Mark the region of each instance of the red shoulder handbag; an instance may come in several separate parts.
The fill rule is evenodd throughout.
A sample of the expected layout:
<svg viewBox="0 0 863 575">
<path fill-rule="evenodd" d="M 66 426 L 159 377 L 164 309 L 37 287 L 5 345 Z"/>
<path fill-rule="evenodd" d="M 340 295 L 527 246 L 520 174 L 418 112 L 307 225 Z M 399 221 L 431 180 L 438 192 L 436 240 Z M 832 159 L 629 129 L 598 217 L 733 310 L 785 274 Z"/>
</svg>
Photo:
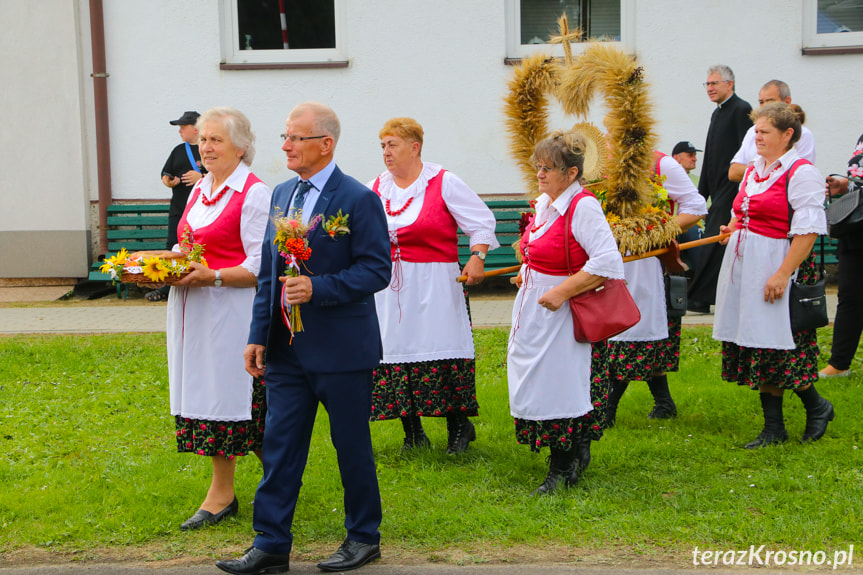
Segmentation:
<svg viewBox="0 0 863 575">
<path fill-rule="evenodd" d="M 637 324 L 641 318 L 640 312 L 626 286 L 625 280 L 615 279 L 606 279 L 604 283 L 596 288 L 582 293 L 569 299 L 569 303 L 572 315 L 575 341 L 582 343 L 597 343 L 619 334 Z M 565 216 L 564 243 L 567 270 L 572 275 L 569 245 L 569 238 L 571 234 L 571 219 L 573 210 L 568 208 Z"/>
</svg>

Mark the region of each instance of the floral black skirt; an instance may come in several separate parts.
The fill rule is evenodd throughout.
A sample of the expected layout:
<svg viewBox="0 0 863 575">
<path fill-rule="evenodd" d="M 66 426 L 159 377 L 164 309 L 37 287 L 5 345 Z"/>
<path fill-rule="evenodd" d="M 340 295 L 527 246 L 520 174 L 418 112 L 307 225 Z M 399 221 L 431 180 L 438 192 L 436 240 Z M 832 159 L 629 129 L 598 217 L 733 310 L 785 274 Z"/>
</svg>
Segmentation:
<svg viewBox="0 0 863 575">
<path fill-rule="evenodd" d="M 251 420 L 238 421 L 211 421 L 185 418 L 181 416 L 175 416 L 175 423 L 178 452 L 182 453 L 186 452 L 207 456 L 222 456 L 229 460 L 262 449 L 265 421 L 267 409 L 265 383 L 255 377 L 252 386 Z"/>
<path fill-rule="evenodd" d="M 668 318 L 668 338 L 660 340 L 635 342 L 619 341 L 608 341 L 609 367 L 610 377 L 618 381 L 648 381 L 655 374 L 667 372 L 676 372 L 679 368 L 681 332 L 681 318 Z"/>
<path fill-rule="evenodd" d="M 539 421 L 515 418 L 515 430 L 517 443 L 530 446 L 531 451 L 539 453 L 542 447 L 551 447 L 564 451 L 569 450 L 582 439 L 587 437 L 595 441 L 601 438 L 606 425 L 609 383 L 608 348 L 602 343 L 592 345 L 590 396 L 594 409 L 582 417 Z"/>
<path fill-rule="evenodd" d="M 478 416 L 475 379 L 475 360 L 465 358 L 394 364 L 381 364 L 373 373 L 373 400 L 370 421 L 392 419 L 407 416 L 443 417 L 452 413 L 461 413 L 467 416 Z"/>
<path fill-rule="evenodd" d="M 816 329 L 799 331 L 792 335 L 796 347 L 792 350 L 782 350 L 742 347 L 730 342 L 722 342 L 722 378 L 727 381 L 749 386 L 753 389 L 758 389 L 761 384 L 769 384 L 781 389 L 795 389 L 815 382 L 818 378 L 818 364 L 817 359 L 820 352 L 817 342 Z M 809 257 L 798 267 L 797 282 L 812 286 L 818 279 L 814 253 L 810 253 Z"/>
</svg>

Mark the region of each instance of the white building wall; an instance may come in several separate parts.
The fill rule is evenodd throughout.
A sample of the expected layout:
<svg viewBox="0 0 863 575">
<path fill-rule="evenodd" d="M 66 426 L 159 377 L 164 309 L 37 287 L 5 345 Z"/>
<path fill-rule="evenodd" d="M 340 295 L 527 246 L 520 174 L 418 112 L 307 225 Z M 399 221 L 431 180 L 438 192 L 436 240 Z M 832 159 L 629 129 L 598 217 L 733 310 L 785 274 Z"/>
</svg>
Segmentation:
<svg viewBox="0 0 863 575">
<path fill-rule="evenodd" d="M 0 132 L 0 153 L 3 165 L 0 174 L 0 278 L 25 277 L 77 277 L 86 275 L 89 248 L 83 111 L 77 3 L 66 0 L 44 0 L 37 3 L 22 1 L 0 1 L 0 21 L 5 24 L 0 39 L 0 60 L 2 128 Z"/>
</svg>

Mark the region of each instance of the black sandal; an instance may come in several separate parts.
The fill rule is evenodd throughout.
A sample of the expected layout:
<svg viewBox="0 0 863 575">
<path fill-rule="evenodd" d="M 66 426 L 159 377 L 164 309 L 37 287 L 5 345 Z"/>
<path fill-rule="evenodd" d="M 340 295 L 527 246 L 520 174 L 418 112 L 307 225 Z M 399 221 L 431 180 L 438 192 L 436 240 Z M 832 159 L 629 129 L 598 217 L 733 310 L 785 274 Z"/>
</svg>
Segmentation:
<svg viewBox="0 0 863 575">
<path fill-rule="evenodd" d="M 167 300 L 170 288 L 169 286 L 163 286 L 163 287 L 153 290 L 145 294 L 145 299 L 150 302 L 158 302 Z"/>
</svg>

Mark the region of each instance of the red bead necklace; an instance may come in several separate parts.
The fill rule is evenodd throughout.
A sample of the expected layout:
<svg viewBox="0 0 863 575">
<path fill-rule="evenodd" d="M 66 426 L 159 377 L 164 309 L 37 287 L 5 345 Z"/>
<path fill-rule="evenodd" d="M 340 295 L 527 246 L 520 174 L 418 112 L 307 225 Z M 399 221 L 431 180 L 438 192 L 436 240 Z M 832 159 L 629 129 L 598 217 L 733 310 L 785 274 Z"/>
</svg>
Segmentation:
<svg viewBox="0 0 863 575">
<path fill-rule="evenodd" d="M 405 212 L 412 203 L 413 197 L 410 197 L 404 205 L 399 209 L 395 211 L 392 211 L 390 205 L 390 200 L 388 197 L 385 202 L 385 210 L 388 215 L 392 217 L 395 217 Z"/>
<path fill-rule="evenodd" d="M 753 170 L 753 175 L 755 183 L 761 183 L 769 179 L 773 174 L 775 172 L 781 167 L 781 163 L 779 163 L 768 173 L 764 177 L 760 177 L 757 172 L 758 171 Z"/>
<path fill-rule="evenodd" d="M 229 188 L 227 185 L 211 200 L 208 200 L 206 196 L 205 196 L 202 191 L 201 196 L 202 203 L 206 206 L 210 206 L 216 204 L 225 194 Z"/>
</svg>

